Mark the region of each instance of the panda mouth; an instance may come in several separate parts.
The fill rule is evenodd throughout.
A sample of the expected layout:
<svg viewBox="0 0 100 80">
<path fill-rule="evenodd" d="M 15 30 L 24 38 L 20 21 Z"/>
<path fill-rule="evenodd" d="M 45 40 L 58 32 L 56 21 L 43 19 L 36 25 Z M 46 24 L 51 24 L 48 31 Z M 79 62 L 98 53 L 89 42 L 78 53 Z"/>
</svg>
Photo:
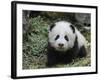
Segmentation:
<svg viewBox="0 0 100 80">
<path fill-rule="evenodd" d="M 58 47 L 58 49 L 64 49 L 64 47 Z"/>
</svg>

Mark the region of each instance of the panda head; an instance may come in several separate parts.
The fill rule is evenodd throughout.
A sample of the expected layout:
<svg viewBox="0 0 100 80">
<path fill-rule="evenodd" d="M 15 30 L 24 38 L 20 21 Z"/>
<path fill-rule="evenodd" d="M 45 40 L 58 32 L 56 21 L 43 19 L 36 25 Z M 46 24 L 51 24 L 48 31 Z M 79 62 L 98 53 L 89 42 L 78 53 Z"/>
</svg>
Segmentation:
<svg viewBox="0 0 100 80">
<path fill-rule="evenodd" d="M 71 48 L 73 48 L 75 41 L 76 36 L 75 32 L 75 28 L 71 23 L 63 21 L 58 21 L 60 22 L 57 22 L 54 24 L 50 26 L 49 33 L 49 42 L 52 48 L 53 47 L 55 50 L 60 51 L 66 51 L 70 49 Z"/>
</svg>

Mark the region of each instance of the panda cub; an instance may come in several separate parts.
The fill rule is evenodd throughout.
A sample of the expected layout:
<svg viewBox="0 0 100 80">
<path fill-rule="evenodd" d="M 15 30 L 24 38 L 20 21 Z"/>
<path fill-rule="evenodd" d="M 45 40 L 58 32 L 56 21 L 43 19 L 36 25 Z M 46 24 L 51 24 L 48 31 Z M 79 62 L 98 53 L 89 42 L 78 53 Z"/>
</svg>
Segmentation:
<svg viewBox="0 0 100 80">
<path fill-rule="evenodd" d="M 71 62 L 74 58 L 79 57 L 85 57 L 87 54 L 87 50 L 85 49 L 87 49 L 85 37 L 80 33 L 76 27 L 70 23 L 65 21 L 61 21 L 57 22 L 54 24 L 50 26 L 48 37 L 48 50 L 47 57 L 48 61 L 47 62 L 47 66 L 51 66 L 61 63 L 65 64 Z"/>
</svg>

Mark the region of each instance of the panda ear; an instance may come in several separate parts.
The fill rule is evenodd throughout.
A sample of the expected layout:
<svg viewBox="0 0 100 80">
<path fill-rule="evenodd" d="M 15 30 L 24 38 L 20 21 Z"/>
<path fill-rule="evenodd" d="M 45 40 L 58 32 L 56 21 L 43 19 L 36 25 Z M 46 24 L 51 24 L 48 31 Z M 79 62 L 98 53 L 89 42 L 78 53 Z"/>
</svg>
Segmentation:
<svg viewBox="0 0 100 80">
<path fill-rule="evenodd" d="M 70 26 L 73 32 L 74 34 L 75 32 L 75 27 L 71 24 Z"/>
<path fill-rule="evenodd" d="M 55 25 L 56 24 L 52 24 L 49 29 L 51 31 Z"/>
</svg>

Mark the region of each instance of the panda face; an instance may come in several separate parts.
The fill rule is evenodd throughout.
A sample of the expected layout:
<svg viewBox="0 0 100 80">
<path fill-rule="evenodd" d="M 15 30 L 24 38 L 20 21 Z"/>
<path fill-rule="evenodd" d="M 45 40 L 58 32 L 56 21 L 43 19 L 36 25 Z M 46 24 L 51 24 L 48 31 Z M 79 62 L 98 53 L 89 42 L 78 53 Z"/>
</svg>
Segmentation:
<svg viewBox="0 0 100 80">
<path fill-rule="evenodd" d="M 63 22 L 59 21 L 61 22 L 54 23 L 56 24 L 51 27 L 53 28 L 50 28 L 49 35 L 49 42 L 52 47 L 58 51 L 66 51 L 74 46 L 75 38 L 75 30 L 72 29 L 72 25 L 70 23 L 62 21 Z"/>
<path fill-rule="evenodd" d="M 53 38 L 55 38 L 55 42 L 54 45 L 53 45 L 56 50 L 61 51 L 66 51 L 67 49 L 68 44 L 67 44 L 69 40 L 68 36 L 63 34 L 58 34 L 60 35 L 57 35 Z"/>
</svg>

